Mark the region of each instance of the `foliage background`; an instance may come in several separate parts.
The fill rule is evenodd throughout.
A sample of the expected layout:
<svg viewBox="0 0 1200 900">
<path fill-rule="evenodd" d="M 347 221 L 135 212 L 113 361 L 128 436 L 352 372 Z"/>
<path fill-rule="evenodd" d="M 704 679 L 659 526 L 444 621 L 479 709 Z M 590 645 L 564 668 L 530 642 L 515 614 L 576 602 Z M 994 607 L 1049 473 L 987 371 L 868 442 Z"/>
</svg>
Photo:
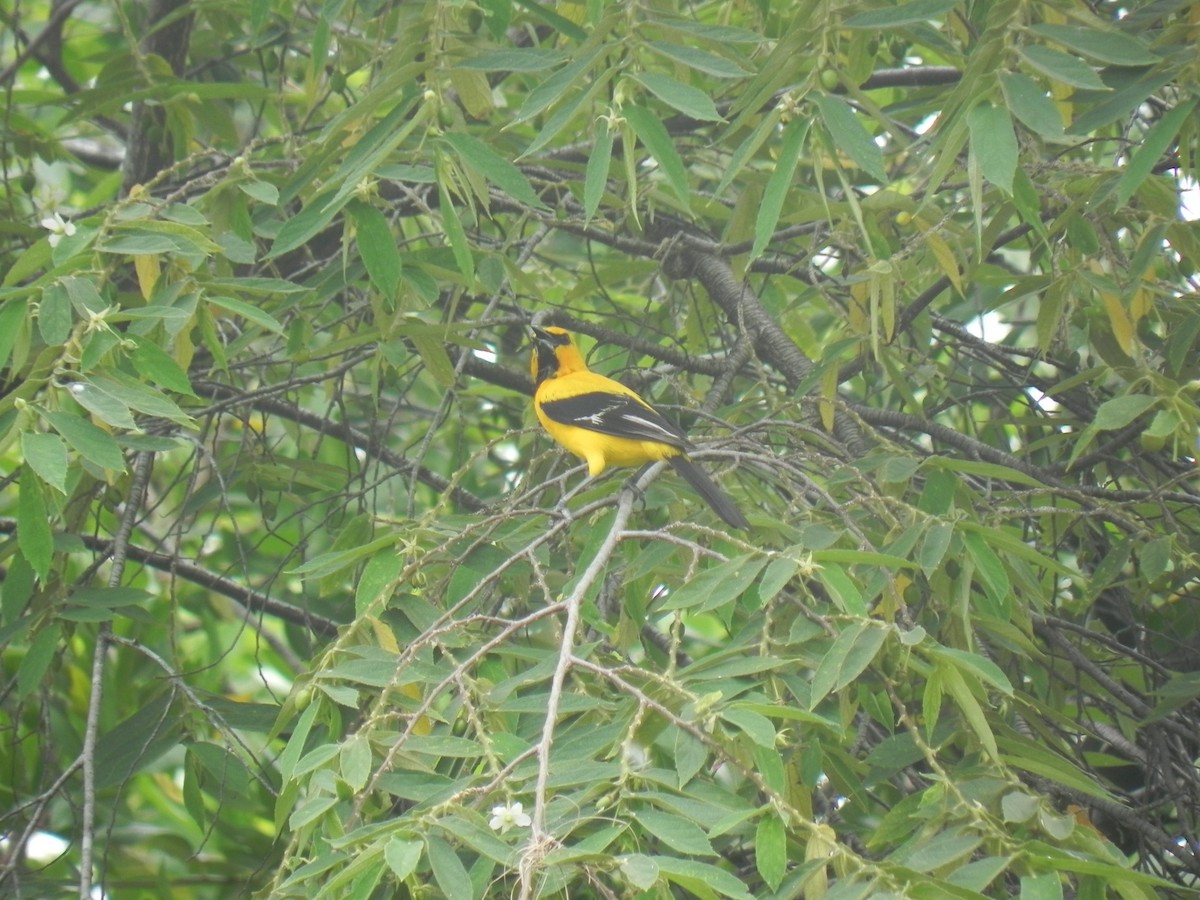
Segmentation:
<svg viewBox="0 0 1200 900">
<path fill-rule="evenodd" d="M 0 40 L 0 362 L 4 364 L 0 736 L 0 889 L 8 896 L 255 896 L 1148 897 L 1186 891 L 1197 880 L 1200 489 L 1196 475 L 1200 233 L 1180 212 L 1180 189 L 1196 179 L 1199 16 L 1195 3 L 1021 2 L 387 2 L 2 0 Z M 531 425 L 524 325 L 534 316 L 582 332 L 595 366 L 639 388 L 686 424 L 754 529 L 728 535 L 673 476 L 589 481 Z M 493 807 L 508 807 L 513 828 L 492 826 Z"/>
</svg>

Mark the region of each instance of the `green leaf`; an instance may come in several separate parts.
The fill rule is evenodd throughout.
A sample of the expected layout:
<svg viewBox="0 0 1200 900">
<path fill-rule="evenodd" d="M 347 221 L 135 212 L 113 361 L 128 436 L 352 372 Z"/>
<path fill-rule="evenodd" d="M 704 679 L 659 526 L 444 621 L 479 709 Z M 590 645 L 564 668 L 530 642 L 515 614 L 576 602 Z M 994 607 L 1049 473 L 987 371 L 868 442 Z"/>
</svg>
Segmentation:
<svg viewBox="0 0 1200 900">
<path fill-rule="evenodd" d="M 586 167 L 583 196 L 584 200 L 584 214 L 585 226 L 595 214 L 606 190 L 612 155 L 613 139 L 607 118 L 600 118 L 596 126 L 596 133 Z"/>
<path fill-rule="evenodd" d="M 1031 65 L 1051 78 L 1068 85 L 1091 90 L 1109 90 L 1094 70 L 1080 58 L 1038 45 L 1027 45 L 1020 49 L 1021 56 Z"/>
<path fill-rule="evenodd" d="M 154 388 L 118 371 L 114 371 L 110 374 L 96 374 L 87 380 L 97 388 L 131 409 L 144 414 L 186 425 L 193 424 L 192 418 L 184 413 L 173 401 Z"/>
<path fill-rule="evenodd" d="M 568 53 L 562 50 L 534 47 L 499 50 L 471 56 L 455 64 L 456 68 L 489 72 L 538 72 L 558 66 L 569 58 Z"/>
<path fill-rule="evenodd" d="M 571 42 L 580 43 L 587 39 L 588 35 L 578 24 L 570 19 L 558 14 L 552 7 L 557 4 L 541 3 L 531 0 L 520 0 L 519 5 L 525 9 L 535 20 L 539 20 Z M 489 6 L 495 9 L 498 5 L 491 2 L 484 4 L 485 8 Z"/>
<path fill-rule="evenodd" d="M 704 765 L 708 758 L 709 750 L 704 743 L 686 731 L 677 728 L 673 757 L 679 788 L 685 787 Z"/>
<path fill-rule="evenodd" d="M 862 620 L 843 630 L 837 637 L 820 662 L 812 678 L 809 705 L 811 711 L 830 693 L 845 686 L 858 677 L 875 658 L 883 644 L 889 629 L 881 624 L 870 620 Z"/>
<path fill-rule="evenodd" d="M 464 165 L 474 169 L 519 202 L 536 209 L 547 210 L 545 203 L 540 199 L 526 176 L 516 165 L 499 155 L 480 139 L 463 132 L 446 132 L 442 139 L 454 149 Z"/>
<path fill-rule="evenodd" d="M 232 795 L 246 797 L 253 788 L 254 779 L 241 758 L 225 747 L 206 741 L 196 741 L 189 744 L 186 751 L 190 762 L 205 771 L 213 782 Z"/>
<path fill-rule="evenodd" d="M 285 724 L 292 732 L 284 749 L 279 755 L 279 769 L 284 782 L 291 781 L 295 775 L 295 770 L 320 707 L 319 703 L 312 703 L 303 711 L 298 721 L 284 721 L 281 714 L 281 722 L 276 724 L 277 729 Z"/>
<path fill-rule="evenodd" d="M 276 334 L 284 334 L 284 328 L 273 316 L 260 308 L 231 297 L 215 296 L 210 296 L 206 298 L 209 304 L 243 317 L 246 321 L 257 325 Z"/>
<path fill-rule="evenodd" d="M 101 420 L 114 427 L 134 431 L 138 430 L 137 425 L 133 418 L 129 406 L 106 393 L 87 381 L 76 381 L 68 385 L 69 394 L 82 406 Z"/>
<path fill-rule="evenodd" d="M 476 824 L 476 820 L 453 815 L 440 818 L 437 824 L 445 831 L 469 847 L 499 864 L 507 866 L 515 863 L 517 852 L 514 848 L 496 836 L 495 832 Z M 481 755 L 476 744 L 476 757 Z"/>
<path fill-rule="evenodd" d="M 961 649 L 942 646 L 925 644 L 931 656 L 947 660 L 958 667 L 962 672 L 989 684 L 1007 696 L 1013 696 L 1013 688 L 1010 681 L 1000 668 L 989 659 Z"/>
<path fill-rule="evenodd" d="M 318 819 L 338 803 L 338 797 L 331 795 L 324 795 L 318 794 L 301 802 L 288 818 L 288 823 L 291 829 L 298 830 Z"/>
<path fill-rule="evenodd" d="M 1018 155 L 1018 147 L 1011 119 L 1006 109 L 983 103 L 972 109 L 967 117 L 970 134 L 970 147 L 985 178 L 1007 194 L 1012 194 Z"/>
<path fill-rule="evenodd" d="M 768 43 L 769 39 L 757 31 L 736 26 L 711 24 L 686 18 L 661 19 L 661 27 L 686 34 L 690 37 L 719 44 L 733 43 L 756 44 Z"/>
<path fill-rule="evenodd" d="M 436 883 L 446 898 L 467 898 L 476 896 L 468 872 L 449 843 L 433 835 L 427 835 L 425 839 L 426 849 Z"/>
<path fill-rule="evenodd" d="M 372 767 L 372 754 L 369 739 L 365 734 L 360 733 L 347 738 L 339 749 L 339 768 L 344 782 L 357 793 L 364 788 L 370 776 Z"/>
<path fill-rule="evenodd" d="M 220 254 L 221 247 L 200 230 L 182 223 L 157 219 L 140 219 L 135 221 L 118 223 L 113 229 L 110 237 L 96 247 L 101 251 L 123 253 L 187 253 L 201 255 Z"/>
<path fill-rule="evenodd" d="M 786 833 L 785 825 L 773 808 L 768 808 L 759 820 L 756 830 L 754 843 L 756 868 L 760 875 L 772 891 L 777 891 L 787 870 Z"/>
<path fill-rule="evenodd" d="M 1042 482 L 1030 474 L 999 464 L 976 460 L 972 460 L 955 457 L 934 456 L 926 459 L 922 466 L 929 468 L 940 469 L 979 477 L 996 479 L 1008 483 L 1033 487 L 1041 486 Z M 953 485 L 948 483 L 947 488 L 952 493 Z"/>
<path fill-rule="evenodd" d="M 329 190 L 314 198 L 298 213 L 285 222 L 276 235 L 271 248 L 264 259 L 269 260 L 300 247 L 322 230 L 328 226 L 344 204 L 350 200 L 350 196 L 345 197 L 340 204 L 333 204 L 329 202 L 336 192 Z"/>
<path fill-rule="evenodd" d="M 89 313 L 103 313 L 108 305 L 100 293 L 92 279 L 72 276 L 61 280 L 77 313 L 82 317 L 86 318 Z"/>
<path fill-rule="evenodd" d="M 1001 809 L 1005 823 L 1021 823 L 1029 821 L 1036 815 L 1041 805 L 1041 798 L 1022 791 L 1014 790 L 1005 794 L 1001 801 Z"/>
<path fill-rule="evenodd" d="M 1048 244 L 1050 240 L 1043 219 L 1041 208 L 1041 195 L 1024 169 L 1019 167 L 1015 170 L 1012 196 L 1014 205 L 1017 209 L 1023 221 L 1032 226 L 1043 242 Z"/>
<path fill-rule="evenodd" d="M 1046 872 L 1038 875 L 1023 875 L 1020 880 L 1019 900 L 1063 900 L 1062 877 L 1056 872 Z"/>
<path fill-rule="evenodd" d="M 899 569 L 914 568 L 913 563 L 904 557 L 893 554 L 839 547 L 835 548 L 813 550 L 812 561 L 823 564 L 831 562 L 858 565 L 878 566 L 890 569 Z"/>
<path fill-rule="evenodd" d="M 72 310 L 69 296 L 63 283 L 57 282 L 44 289 L 38 308 L 37 322 L 39 334 L 48 346 L 61 346 L 70 335 L 72 326 Z"/>
<path fill-rule="evenodd" d="M 155 595 L 143 589 L 125 586 L 116 586 L 112 587 L 97 587 L 81 588 L 72 592 L 69 597 L 70 602 L 79 606 L 86 606 L 110 609 L 143 604 L 153 599 Z"/>
<path fill-rule="evenodd" d="M 226 292 L 242 295 L 254 295 L 269 296 L 279 294 L 290 294 L 308 292 L 309 288 L 282 278 L 255 276 L 229 278 L 214 278 L 204 282 L 211 292 Z"/>
<path fill-rule="evenodd" d="M 618 857 L 621 873 L 631 884 L 643 891 L 649 891 L 659 879 L 660 871 L 658 864 L 650 857 L 640 854 L 630 854 Z"/>
<path fill-rule="evenodd" d="M 1139 566 L 1141 575 L 1149 581 L 1153 581 L 1166 572 L 1172 558 L 1172 538 L 1168 536 L 1163 536 L 1146 542 L 1142 547 L 1139 556 Z"/>
<path fill-rule="evenodd" d="M 13 298 L 5 301 L 0 305 L 0 371 L 5 368 L 22 330 L 29 307 L 26 300 Z"/>
<path fill-rule="evenodd" d="M 812 98 L 818 107 L 823 121 L 837 150 L 845 153 L 862 169 L 880 184 L 886 184 L 888 180 L 881 151 L 850 106 L 841 98 L 821 92 L 812 94 Z"/>
<path fill-rule="evenodd" d="M 1128 394 L 1107 400 L 1098 408 L 1095 418 L 1089 427 L 1101 431 L 1119 430 L 1129 425 L 1147 411 L 1158 403 L 1157 398 L 1142 394 Z"/>
<path fill-rule="evenodd" d="M 1080 26 L 1041 23 L 1030 26 L 1030 30 L 1075 51 L 1104 63 L 1119 66 L 1143 66 L 1152 65 L 1161 59 L 1136 39 L 1119 31 L 1094 29 Z"/>
<path fill-rule="evenodd" d="M 903 861 L 906 866 L 919 872 L 929 872 L 959 860 L 973 852 L 983 841 L 982 835 L 972 834 L 948 834 L 942 833 L 922 840 L 911 853 L 907 854 Z"/>
<path fill-rule="evenodd" d="M 136 346 L 131 355 L 131 360 L 138 373 L 149 382 L 174 392 L 191 396 L 196 396 L 186 374 L 173 357 L 156 342 L 136 335 L 130 335 Z"/>
<path fill-rule="evenodd" d="M 336 170 L 329 177 L 329 183 L 339 185 L 337 191 L 327 201 L 328 194 L 322 195 L 322 214 L 339 210 L 358 193 L 363 183 L 373 178 L 377 170 L 403 140 L 419 127 L 426 125 L 433 112 L 433 105 L 423 101 L 421 93 L 416 90 L 415 83 L 408 82 L 398 92 L 400 101 L 366 133 L 357 139 Z M 384 79 L 405 75 L 405 71 L 413 73 L 420 70 L 419 65 L 400 67 Z M 356 113 L 361 119 L 366 117 L 366 111 Z M 361 108 L 363 104 L 361 100 L 355 107 Z"/>
<path fill-rule="evenodd" d="M 1043 832 L 1058 841 L 1065 841 L 1073 832 L 1077 823 L 1074 815 L 1070 812 L 1060 814 L 1043 807 L 1038 813 L 1038 823 Z"/>
<path fill-rule="evenodd" d="M 695 87 L 682 83 L 668 75 L 650 72 L 642 72 L 633 74 L 632 78 L 669 106 L 688 117 L 701 121 L 723 121 L 712 100 L 707 94 Z"/>
<path fill-rule="evenodd" d="M 446 348 L 443 338 L 421 332 L 417 332 L 409 336 L 414 348 L 422 360 L 427 370 L 433 377 L 436 382 L 443 387 L 451 387 L 455 381 L 455 371 Z"/>
<path fill-rule="evenodd" d="M 31 640 L 17 669 L 16 678 L 16 691 L 18 697 L 25 697 L 43 685 L 45 676 L 56 656 L 61 635 L 60 626 L 56 623 L 51 622 L 41 629 Z"/>
<path fill-rule="evenodd" d="M 756 554 L 745 554 L 708 568 L 669 594 L 660 609 L 664 611 L 694 608 L 698 611 L 708 611 L 735 600 L 746 591 L 766 564 L 767 560 Z"/>
<path fill-rule="evenodd" d="M 52 264 L 52 255 L 53 251 L 46 240 L 37 240 L 18 254 L 0 279 L 0 286 L 7 288 L 24 282 L 36 273 Z"/>
<path fill-rule="evenodd" d="M 440 179 L 438 185 L 439 207 L 446 236 L 459 271 L 468 282 L 474 281 L 475 269 L 474 259 L 460 219 L 444 180 Z"/>
<path fill-rule="evenodd" d="M 41 481 L 31 467 L 23 467 L 20 474 L 17 510 L 17 543 L 22 555 L 39 578 L 44 582 L 48 576 L 53 557 L 53 536 Z"/>
<path fill-rule="evenodd" d="M 1004 565 L 988 544 L 983 534 L 972 530 L 966 530 L 963 534 L 963 540 L 981 578 L 986 593 L 996 605 L 998 614 L 1006 620 L 1011 614 L 1012 606 L 1011 586 L 1009 577 Z"/>
<path fill-rule="evenodd" d="M 197 252 L 197 248 L 176 236 L 156 233 L 125 233 L 113 237 L 98 244 L 97 249 L 104 252 L 125 255 L 164 255 L 193 252 Z"/>
<path fill-rule="evenodd" d="M 1194 98 L 1176 106 L 1158 120 L 1146 134 L 1128 162 L 1117 185 L 1116 200 L 1118 206 L 1123 206 L 1153 170 L 1173 143 L 1181 127 L 1191 116 L 1197 105 L 1198 100 Z"/>
<path fill-rule="evenodd" d="M 925 532 L 919 553 L 919 563 L 923 572 L 928 576 L 938 568 L 950 546 L 954 533 L 954 525 L 949 522 L 933 522 Z"/>
<path fill-rule="evenodd" d="M 524 102 L 513 118 L 513 124 L 518 124 L 536 116 L 556 102 L 567 92 L 575 89 L 582 79 L 582 73 L 590 67 L 607 47 L 603 45 L 593 47 L 579 55 L 570 63 L 542 82 L 529 92 Z"/>
<path fill-rule="evenodd" d="M 1137 78 L 1123 84 L 1110 74 L 1115 89 L 1100 102 L 1094 104 L 1077 116 L 1067 129 L 1070 135 L 1089 135 L 1113 121 L 1125 118 L 1148 98 L 1172 81 L 1173 76 L 1171 67 L 1156 67 L 1147 70 Z"/>
<path fill-rule="evenodd" d="M 112 350 L 121 342 L 121 338 L 116 334 L 107 330 L 101 330 L 83 335 L 83 351 L 80 356 L 79 369 L 84 372 L 91 372 L 102 366 Z"/>
<path fill-rule="evenodd" d="M 658 163 L 660 168 L 682 205 L 686 208 L 690 206 L 690 193 L 686 168 L 665 127 L 659 117 L 642 107 L 627 103 L 622 109 L 622 113 L 639 139 Z"/>
<path fill-rule="evenodd" d="M 129 781 L 134 774 L 151 766 L 162 754 L 179 746 L 181 718 L 178 712 L 172 710 L 172 701 L 177 695 L 172 691 L 162 691 L 158 696 L 135 706 L 135 712 L 99 737 L 96 748 L 96 788 L 101 791 Z"/>
<path fill-rule="evenodd" d="M 995 737 L 985 713 L 956 666 L 948 665 L 938 665 L 937 671 L 941 677 L 942 686 L 954 701 L 960 712 L 980 742 L 984 750 L 995 760 L 1000 759 Z"/>
<path fill-rule="evenodd" d="M 526 157 L 533 155 L 551 142 L 564 129 L 575 120 L 581 108 L 590 110 L 598 95 L 604 92 L 615 70 L 609 69 L 590 82 L 585 90 L 576 91 L 565 99 L 552 113 L 545 117 L 541 129 L 519 156 Z"/>
<path fill-rule="evenodd" d="M 905 25 L 922 24 L 932 20 L 936 20 L 959 5 L 959 0 L 914 0 L 894 7 L 872 10 L 851 17 L 842 22 L 842 27 L 854 29 L 868 29 L 872 30 L 892 28 Z"/>
<path fill-rule="evenodd" d="M 416 869 L 421 857 L 424 847 L 422 842 L 414 840 L 407 840 L 399 838 L 393 838 L 384 846 L 384 858 L 397 880 L 403 881 L 409 877 Z"/>
<path fill-rule="evenodd" d="M 1113 799 L 1100 782 L 1079 770 L 1073 763 L 1035 741 L 1009 733 L 1003 738 L 1004 754 L 1003 761 L 1009 765 L 1037 774 L 1092 796 L 1108 801 Z"/>
<path fill-rule="evenodd" d="M 338 549 L 315 556 L 289 570 L 289 574 L 298 575 L 307 580 L 317 580 L 342 571 L 378 550 L 395 546 L 396 536 L 386 535 L 365 543 L 358 543 L 346 549 Z"/>
<path fill-rule="evenodd" d="M 106 432 L 85 419 L 67 412 L 39 409 L 39 414 L 63 437 L 67 444 L 97 466 L 110 471 L 122 472 L 126 469 L 123 455 L 115 440 Z"/>
<path fill-rule="evenodd" d="M 781 140 L 779 154 L 765 191 L 755 222 L 755 236 L 750 255 L 750 262 L 760 257 L 773 236 L 785 203 L 790 195 L 793 178 L 810 123 L 807 118 L 796 118 L 785 126 Z"/>
<path fill-rule="evenodd" d="M 990 884 L 1012 864 L 1014 857 L 998 857 L 990 856 L 972 861 L 956 868 L 947 876 L 946 881 L 953 885 L 980 893 L 984 892 Z"/>
<path fill-rule="evenodd" d="M 1173 892 L 1177 891 L 1178 885 L 1151 874 L 1130 869 L 1124 861 L 1117 863 L 1105 862 L 1073 852 L 1067 852 L 1056 846 L 1032 839 L 1024 844 L 1025 852 L 1036 855 L 1041 865 L 1051 866 L 1059 871 L 1095 875 L 1105 879 L 1110 885 L 1119 883 L 1124 888 L 1131 889 L 1140 884 Z M 1150 896 L 1143 893 L 1142 896 L 1150 900 Z"/>
<path fill-rule="evenodd" d="M 387 597 L 395 587 L 397 578 L 404 567 L 404 558 L 393 548 L 387 548 L 377 553 L 369 558 L 357 582 L 355 593 L 355 612 L 356 618 L 375 612 L 374 608 L 381 599 L 386 601 Z"/>
<path fill-rule="evenodd" d="M 1057 140 L 1064 137 L 1064 130 L 1062 120 L 1057 108 L 1044 90 L 1033 79 L 1022 73 L 1016 72 L 1001 72 L 1000 79 L 1002 88 L 1008 108 L 1017 119 L 1045 140 Z"/>
<path fill-rule="evenodd" d="M 302 757 L 297 764 L 293 774 L 298 777 L 326 767 L 327 763 L 337 756 L 339 748 L 336 744 L 322 744 L 317 746 Z"/>
<path fill-rule="evenodd" d="M 704 896 L 704 891 L 714 891 L 733 900 L 754 900 L 753 895 L 749 893 L 744 883 L 725 869 L 717 866 L 693 860 L 660 856 L 652 858 L 657 865 L 661 874 L 674 883 L 698 896 Z"/>
<path fill-rule="evenodd" d="M 277 187 L 272 183 L 254 179 L 245 179 L 237 182 L 238 189 L 253 199 L 269 206 L 277 206 L 279 202 L 279 192 Z"/>
<path fill-rule="evenodd" d="M 698 856 L 713 856 L 717 855 L 704 832 L 693 822 L 676 815 L 653 809 L 646 808 L 635 811 L 633 815 L 648 835 L 652 835 L 677 852 Z"/>
<path fill-rule="evenodd" d="M 866 604 L 858 587 L 857 580 L 850 577 L 842 566 L 824 564 L 817 570 L 817 578 L 829 591 L 843 612 L 853 615 L 865 616 L 867 611 Z"/>
<path fill-rule="evenodd" d="M 1200 334 L 1200 316 L 1187 316 L 1178 328 L 1173 328 L 1167 340 L 1167 347 L 1166 358 L 1172 374 L 1178 376 L 1186 361 L 1194 357 L 1197 339 Z M 0 332 L 0 338 L 4 337 Z"/>
<path fill-rule="evenodd" d="M 376 208 L 360 201 L 351 201 L 347 206 L 347 212 L 355 222 L 355 239 L 370 281 L 385 299 L 392 301 L 396 299 L 401 280 L 402 268 L 401 256 L 397 244 L 386 217 Z"/>
<path fill-rule="evenodd" d="M 749 76 L 750 72 L 737 63 L 728 59 L 697 48 L 659 41 L 649 41 L 646 45 L 666 57 L 694 69 L 719 78 L 737 78 Z"/>
<path fill-rule="evenodd" d="M 732 706 L 721 710 L 720 718 L 732 724 L 744 733 L 756 744 L 762 747 L 771 748 L 776 747 L 777 735 L 775 728 L 769 718 L 749 709 L 736 706 Z"/>
<path fill-rule="evenodd" d="M 44 432 L 24 432 L 21 436 L 22 452 L 25 462 L 38 476 L 41 480 L 61 493 L 66 494 L 66 481 L 68 465 L 66 445 L 58 435 Z"/>
<path fill-rule="evenodd" d="M 776 106 L 764 115 L 753 130 L 732 154 L 725 166 L 725 170 L 714 194 L 720 196 L 742 171 L 747 161 L 762 145 L 767 139 L 775 137 L 781 118 L 781 110 Z M 790 188 L 791 178 L 789 177 L 785 187 Z"/>
<path fill-rule="evenodd" d="M 767 564 L 758 588 L 759 601 L 763 604 L 770 602 L 791 580 L 799 569 L 799 563 L 796 559 L 786 556 L 780 556 L 773 559 Z"/>
</svg>

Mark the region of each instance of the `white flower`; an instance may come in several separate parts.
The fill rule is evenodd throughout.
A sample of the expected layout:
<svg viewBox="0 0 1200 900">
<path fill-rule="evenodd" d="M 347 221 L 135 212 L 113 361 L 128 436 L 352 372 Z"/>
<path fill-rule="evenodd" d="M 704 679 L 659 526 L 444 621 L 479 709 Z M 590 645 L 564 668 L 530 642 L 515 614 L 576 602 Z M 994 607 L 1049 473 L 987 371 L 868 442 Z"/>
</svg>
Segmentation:
<svg viewBox="0 0 1200 900">
<path fill-rule="evenodd" d="M 76 234 L 76 226 L 71 222 L 63 218 L 60 213 L 56 212 L 42 220 L 41 225 L 50 232 L 48 239 L 51 247 L 57 247 L 64 236 L 70 236 Z"/>
<path fill-rule="evenodd" d="M 512 827 L 524 828 L 531 826 L 531 819 L 529 815 L 523 812 L 523 804 L 519 802 L 494 806 L 492 810 L 492 817 L 489 823 L 491 829 L 504 833 Z"/>
</svg>

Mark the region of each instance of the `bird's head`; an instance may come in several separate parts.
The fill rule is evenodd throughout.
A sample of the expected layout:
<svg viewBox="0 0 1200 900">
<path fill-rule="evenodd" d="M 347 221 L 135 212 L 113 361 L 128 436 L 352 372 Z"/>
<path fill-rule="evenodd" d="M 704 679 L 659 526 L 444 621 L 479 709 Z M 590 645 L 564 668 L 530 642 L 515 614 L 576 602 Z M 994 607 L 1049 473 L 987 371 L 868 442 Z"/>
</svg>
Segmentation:
<svg viewBox="0 0 1200 900">
<path fill-rule="evenodd" d="M 531 326 L 533 341 L 530 369 L 536 384 L 541 384 L 544 380 L 585 367 L 570 332 L 556 326 L 543 327 Z"/>
</svg>

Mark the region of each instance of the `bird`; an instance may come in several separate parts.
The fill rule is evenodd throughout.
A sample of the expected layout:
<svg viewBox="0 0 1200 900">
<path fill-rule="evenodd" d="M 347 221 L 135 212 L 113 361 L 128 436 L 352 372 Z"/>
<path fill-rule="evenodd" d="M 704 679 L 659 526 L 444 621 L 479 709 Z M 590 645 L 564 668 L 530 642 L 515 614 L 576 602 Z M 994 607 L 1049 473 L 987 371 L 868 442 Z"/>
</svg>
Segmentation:
<svg viewBox="0 0 1200 900">
<path fill-rule="evenodd" d="M 564 328 L 531 326 L 533 345 L 530 366 L 535 385 L 533 404 L 538 419 L 553 440 L 587 464 L 590 477 L 598 476 L 609 466 L 634 466 L 662 460 L 667 461 L 727 524 L 736 529 L 749 529 L 749 523 L 730 498 L 688 455 L 695 448 L 683 430 L 627 386 L 589 369 L 571 334 Z"/>
</svg>

